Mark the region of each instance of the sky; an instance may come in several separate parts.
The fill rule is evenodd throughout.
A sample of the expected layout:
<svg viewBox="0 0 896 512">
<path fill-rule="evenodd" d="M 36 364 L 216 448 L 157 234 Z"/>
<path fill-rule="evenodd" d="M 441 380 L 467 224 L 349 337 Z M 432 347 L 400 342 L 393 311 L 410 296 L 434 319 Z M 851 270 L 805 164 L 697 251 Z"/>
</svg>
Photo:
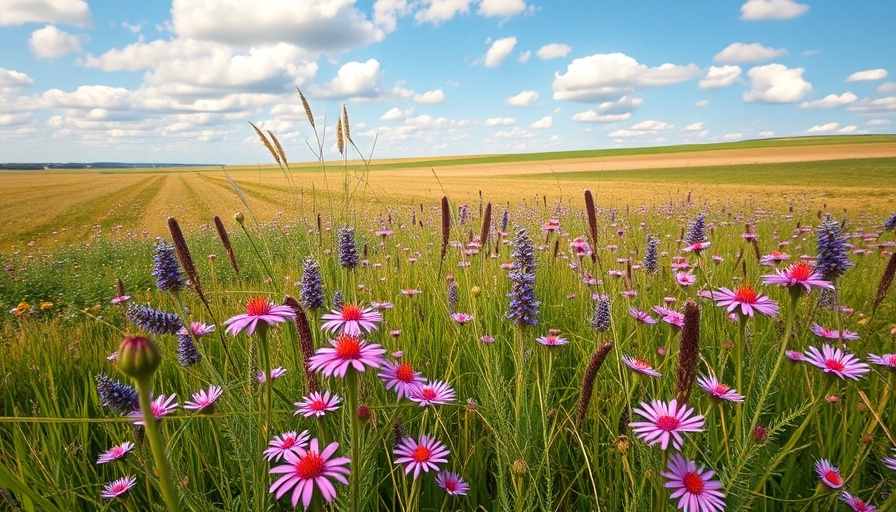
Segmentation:
<svg viewBox="0 0 896 512">
<path fill-rule="evenodd" d="M 348 113 L 353 157 L 389 158 L 554 151 L 717 142 L 793 136 L 896 132 L 896 1 L 706 0 L 606 0 L 1 0 L 0 11 L 0 162 L 158 162 L 244 164 L 273 162 L 248 123 L 275 133 L 292 162 L 315 160 L 316 140 L 295 88 L 299 87 L 310 103 L 327 160 L 339 159 L 333 130 L 344 104 Z"/>
</svg>

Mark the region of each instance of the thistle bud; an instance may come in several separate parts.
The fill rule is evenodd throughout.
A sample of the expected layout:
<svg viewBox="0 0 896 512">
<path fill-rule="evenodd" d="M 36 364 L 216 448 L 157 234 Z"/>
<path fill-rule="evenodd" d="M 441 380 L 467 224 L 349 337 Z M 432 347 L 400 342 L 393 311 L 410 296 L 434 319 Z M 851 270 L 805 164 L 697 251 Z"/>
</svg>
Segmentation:
<svg viewBox="0 0 896 512">
<path fill-rule="evenodd" d="M 138 380 L 151 378 L 161 362 L 161 353 L 158 346 L 153 340 L 143 337 L 127 337 L 122 340 L 118 352 L 117 364 L 120 371 L 128 376 Z"/>
</svg>

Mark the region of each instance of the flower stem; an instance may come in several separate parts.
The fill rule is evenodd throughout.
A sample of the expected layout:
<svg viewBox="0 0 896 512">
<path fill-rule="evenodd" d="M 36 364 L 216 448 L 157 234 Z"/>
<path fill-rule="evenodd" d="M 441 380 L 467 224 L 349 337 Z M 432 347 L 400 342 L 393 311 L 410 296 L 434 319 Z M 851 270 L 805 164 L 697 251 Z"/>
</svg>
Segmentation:
<svg viewBox="0 0 896 512">
<path fill-rule="evenodd" d="M 785 330 L 781 343 L 777 360 L 771 374 L 767 380 L 766 385 L 758 401 L 751 424 L 751 431 L 758 423 L 760 415 L 765 401 L 768 397 L 772 386 L 779 371 L 785 356 L 795 320 L 796 308 L 797 302 L 799 298 L 800 290 L 795 288 L 791 290 L 791 299 L 789 303 L 788 314 Z"/>
<path fill-rule="evenodd" d="M 360 421 L 357 414 L 358 404 L 357 382 L 358 376 L 358 372 L 351 369 L 347 372 L 346 379 L 347 390 L 349 405 L 349 412 L 351 424 L 351 448 L 352 452 L 351 463 L 351 506 L 350 511 L 355 512 L 359 511 L 360 471 Z"/>
<path fill-rule="evenodd" d="M 739 390 L 743 390 L 742 374 L 743 370 L 744 352 L 746 349 L 746 327 L 747 317 L 741 313 L 738 313 L 739 317 L 738 324 L 738 334 L 736 346 L 734 351 L 735 359 L 734 363 L 735 365 L 737 388 Z"/>
<path fill-rule="evenodd" d="M 151 449 L 155 462 L 163 498 L 169 511 L 174 512 L 179 512 L 181 509 L 171 473 L 170 467 L 165 450 L 152 409 L 150 377 L 142 379 L 135 379 L 138 392 L 146 437 L 149 441 Z"/>
</svg>

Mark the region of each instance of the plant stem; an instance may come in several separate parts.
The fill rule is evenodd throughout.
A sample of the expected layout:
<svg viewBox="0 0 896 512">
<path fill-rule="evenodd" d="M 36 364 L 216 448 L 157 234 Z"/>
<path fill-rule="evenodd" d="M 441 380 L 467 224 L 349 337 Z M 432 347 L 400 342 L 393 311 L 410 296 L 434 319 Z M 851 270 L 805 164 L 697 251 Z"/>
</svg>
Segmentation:
<svg viewBox="0 0 896 512">
<path fill-rule="evenodd" d="M 758 423 L 762 410 L 763 404 L 768 397 L 772 386 L 786 354 L 787 348 L 792 332 L 795 319 L 797 301 L 798 301 L 801 291 L 795 288 L 791 290 L 791 299 L 789 303 L 788 316 L 785 331 L 781 343 L 777 360 L 771 374 L 767 380 L 765 388 L 760 396 L 750 425 L 752 430 Z"/>
<path fill-rule="evenodd" d="M 355 512 L 359 511 L 360 472 L 360 422 L 357 414 L 358 404 L 357 382 L 358 376 L 358 372 L 350 368 L 346 376 L 347 391 L 349 404 L 348 412 L 350 416 L 351 428 L 351 448 L 352 452 L 351 463 L 351 506 L 350 511 Z"/>
<path fill-rule="evenodd" d="M 150 377 L 143 379 L 135 379 L 140 401 L 140 405 L 146 437 L 149 441 L 157 469 L 163 498 L 169 511 L 174 512 L 179 512 L 181 509 L 172 476 L 167 456 L 152 409 Z"/>
</svg>

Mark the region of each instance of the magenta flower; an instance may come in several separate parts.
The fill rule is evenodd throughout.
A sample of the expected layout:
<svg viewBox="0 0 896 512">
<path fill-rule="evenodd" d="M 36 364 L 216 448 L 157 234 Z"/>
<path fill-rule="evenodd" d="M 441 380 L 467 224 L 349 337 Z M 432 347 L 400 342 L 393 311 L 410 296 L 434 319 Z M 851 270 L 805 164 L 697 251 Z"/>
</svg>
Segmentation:
<svg viewBox="0 0 896 512">
<path fill-rule="evenodd" d="M 156 421 L 169 414 L 175 410 L 179 405 L 176 401 L 176 394 L 172 394 L 171 396 L 166 398 L 166 395 L 161 395 L 154 400 L 151 404 L 152 413 Z M 142 418 L 142 414 L 140 410 L 135 410 L 130 416 L 139 419 L 133 423 L 136 425 L 144 425 Z"/>
<path fill-rule="evenodd" d="M 304 430 L 301 434 L 297 434 L 296 431 L 287 431 L 282 433 L 269 442 L 269 447 L 263 453 L 263 457 L 267 460 L 277 461 L 283 458 L 287 452 L 291 452 L 300 448 L 306 448 L 308 444 L 310 436 L 308 431 Z"/>
<path fill-rule="evenodd" d="M 681 249 L 684 252 L 695 252 L 699 253 L 702 250 L 707 248 L 711 246 L 711 242 L 706 241 L 702 242 L 697 242 L 690 245 Z"/>
<path fill-rule="evenodd" d="M 184 405 L 184 409 L 191 410 L 195 410 L 202 414 L 212 414 L 214 410 L 214 405 L 216 401 L 223 393 L 222 388 L 218 386 L 213 385 L 209 387 L 207 393 L 204 389 L 192 394 L 193 401 L 187 401 Z"/>
<path fill-rule="evenodd" d="M 575 251 L 577 256 L 582 257 L 586 256 L 590 256 L 593 252 L 589 244 L 582 237 L 578 237 L 573 240 L 569 245 L 571 249 Z"/>
<path fill-rule="evenodd" d="M 434 405 L 450 403 L 455 400 L 455 390 L 447 383 L 443 381 L 437 381 L 433 382 L 429 382 L 421 386 L 410 391 L 407 396 L 410 400 L 418 403 L 421 407 L 425 407 L 429 405 Z"/>
<path fill-rule="evenodd" d="M 129 442 L 126 442 L 114 447 L 100 455 L 95 464 L 103 464 L 124 458 L 134 447 L 133 443 Z"/>
<path fill-rule="evenodd" d="M 357 306 L 350 304 L 344 304 L 340 310 L 334 310 L 330 313 L 323 314 L 322 319 L 326 321 L 321 327 L 322 330 L 328 330 L 353 337 L 357 337 L 361 335 L 362 331 L 371 332 L 378 329 L 377 322 L 382 322 L 382 315 L 373 308 L 366 308 L 362 309 Z"/>
<path fill-rule="evenodd" d="M 826 373 L 832 373 L 842 379 L 849 378 L 857 381 L 862 375 L 870 371 L 870 367 L 866 364 L 862 362 L 852 354 L 843 352 L 838 348 L 825 344 L 820 352 L 817 348 L 810 346 L 804 354 L 808 362 L 823 370 Z"/>
<path fill-rule="evenodd" d="M 274 493 L 277 500 L 292 489 L 291 502 L 294 507 L 298 507 L 300 496 L 305 509 L 310 505 L 315 487 L 319 489 L 322 496 L 328 503 L 332 503 L 336 496 L 336 490 L 330 479 L 334 479 L 345 485 L 349 485 L 345 475 L 349 475 L 351 470 L 344 466 L 351 463 L 350 459 L 343 457 L 331 459 L 340 444 L 336 441 L 328 445 L 323 451 L 319 451 L 319 442 L 316 438 L 311 440 L 309 449 L 298 448 L 293 451 L 286 452 L 284 456 L 288 464 L 272 467 L 270 474 L 284 474 L 270 486 L 269 492 Z"/>
<path fill-rule="evenodd" d="M 312 392 L 309 396 L 303 397 L 303 402 L 297 402 L 293 404 L 299 408 L 292 415 L 302 415 L 307 418 L 308 417 L 315 416 L 319 418 L 324 416 L 327 412 L 331 412 L 337 410 L 341 401 L 340 397 L 327 391 L 323 394 L 316 392 Z"/>
<path fill-rule="evenodd" d="M 696 281 L 696 276 L 688 272 L 676 272 L 675 277 L 676 283 L 680 286 L 684 287 L 693 285 Z"/>
<path fill-rule="evenodd" d="M 625 355 L 622 358 L 623 362 L 632 369 L 639 373 L 653 377 L 661 377 L 661 373 L 656 370 L 648 363 L 640 359 L 636 359 Z"/>
<path fill-rule="evenodd" d="M 675 327 L 682 328 L 684 323 L 684 317 L 683 313 L 660 306 L 653 306 L 652 310 L 661 316 L 661 319 L 665 322 Z"/>
<path fill-rule="evenodd" d="M 245 329 L 248 336 L 251 336 L 255 331 L 259 321 L 263 322 L 270 326 L 286 321 L 295 317 L 295 313 L 290 307 L 277 305 L 260 296 L 249 300 L 246 306 L 246 313 L 234 316 L 225 321 L 223 324 L 229 326 L 226 330 L 227 333 L 235 336 Z"/>
<path fill-rule="evenodd" d="M 485 335 L 484 335 L 480 337 L 480 341 L 483 343 L 488 344 L 494 343 L 495 339 L 493 336 Z"/>
<path fill-rule="evenodd" d="M 894 471 L 896 471 L 896 457 L 884 457 L 882 460 L 883 464 L 888 468 Z M 896 447 L 892 450 L 896 451 Z"/>
<path fill-rule="evenodd" d="M 464 313 L 451 313 L 451 319 L 456 322 L 462 325 L 470 321 L 474 318 L 472 314 Z"/>
<path fill-rule="evenodd" d="M 820 481 L 827 486 L 834 489 L 842 487 L 844 483 L 838 468 L 834 466 L 826 459 L 821 459 L 816 461 L 814 467 Z"/>
<path fill-rule="evenodd" d="M 425 381 L 420 372 L 416 372 L 407 362 L 402 361 L 397 364 L 392 363 L 388 361 L 383 361 L 383 367 L 378 376 L 383 380 L 387 390 L 391 389 L 395 389 L 399 400 L 404 397 L 409 395 L 423 385 Z"/>
<path fill-rule="evenodd" d="M 331 340 L 332 347 L 320 347 L 309 360 L 309 369 L 313 371 L 319 371 L 326 377 L 335 375 L 344 378 L 347 371 L 350 367 L 361 373 L 368 367 L 378 368 L 386 361 L 382 356 L 386 351 L 378 344 L 368 344 L 355 337 L 344 334 L 340 334 L 335 340 Z"/>
<path fill-rule="evenodd" d="M 803 262 L 799 262 L 790 265 L 783 270 L 775 269 L 776 274 L 768 275 L 762 275 L 763 284 L 778 284 L 789 288 L 801 286 L 804 287 L 806 293 L 809 293 L 813 287 L 833 290 L 834 286 L 822 278 L 821 274 L 815 271 L 815 268 Z"/>
<path fill-rule="evenodd" d="M 630 307 L 629 310 L 630 315 L 637 320 L 643 323 L 650 324 L 656 324 L 656 320 L 649 315 L 648 313 L 640 311 L 633 307 Z"/>
<path fill-rule="evenodd" d="M 878 365 L 887 367 L 891 369 L 896 369 L 896 354 L 884 354 L 883 356 L 879 356 L 869 353 L 867 356 L 869 361 L 873 363 Z"/>
<path fill-rule="evenodd" d="M 536 342 L 543 345 L 551 347 L 564 345 L 568 343 L 567 338 L 562 337 L 555 335 L 548 335 L 536 338 Z"/>
<path fill-rule="evenodd" d="M 190 329 L 194 336 L 198 338 L 215 331 L 215 325 L 210 325 L 204 324 L 200 322 L 193 322 L 190 327 Z M 178 332 L 178 334 L 190 334 L 186 327 L 182 327 Z"/>
<path fill-rule="evenodd" d="M 720 383 L 714 375 L 711 375 L 707 377 L 698 377 L 697 382 L 704 390 L 712 396 L 723 400 L 737 402 L 743 402 L 745 397 L 739 394 L 734 390 L 730 389 L 730 386 Z"/>
<path fill-rule="evenodd" d="M 398 457 L 394 460 L 394 464 L 404 464 L 406 475 L 414 471 L 413 479 L 417 478 L 421 471 L 439 470 L 437 464 L 447 462 L 447 456 L 450 452 L 443 444 L 434 438 L 426 435 L 421 435 L 419 441 L 410 437 L 403 438 L 393 453 Z"/>
<path fill-rule="evenodd" d="M 131 298 L 131 296 L 125 295 L 120 295 L 122 296 L 117 296 L 110 301 L 113 304 L 122 304 L 128 302 Z"/>
<path fill-rule="evenodd" d="M 846 491 L 842 491 L 839 499 L 851 507 L 854 512 L 870 512 L 878 509 L 876 507 L 865 502 L 860 499 L 855 497 Z"/>
<path fill-rule="evenodd" d="M 126 494 L 136 483 L 135 477 L 131 476 L 116 480 L 106 485 L 104 490 L 101 494 L 101 497 L 109 499 L 120 497 Z"/>
<path fill-rule="evenodd" d="M 741 285 L 734 291 L 724 287 L 717 291 L 712 293 L 712 298 L 716 301 L 716 305 L 722 307 L 726 308 L 729 313 L 740 307 L 738 313 L 744 316 L 753 316 L 754 311 L 764 315 L 773 316 L 778 315 L 778 307 L 776 303 L 766 296 L 757 294 L 752 288 L 747 285 Z"/>
<path fill-rule="evenodd" d="M 836 330 L 827 329 L 815 323 L 811 323 L 810 329 L 815 335 L 823 338 L 834 339 L 840 339 L 840 332 Z M 849 341 L 859 339 L 859 334 L 844 329 L 843 334 L 843 341 Z"/>
<path fill-rule="evenodd" d="M 760 264 L 767 266 L 773 266 L 778 263 L 790 259 L 790 255 L 788 254 L 776 251 L 773 251 L 771 254 L 765 255 L 760 258 Z"/>
<path fill-rule="evenodd" d="M 635 408 L 633 412 L 647 419 L 649 421 L 629 423 L 638 437 L 649 445 L 660 444 L 662 450 L 666 450 L 671 439 L 673 447 L 677 450 L 681 448 L 683 441 L 681 432 L 694 432 L 702 430 L 704 423 L 704 416 L 694 414 L 694 409 L 684 404 L 679 408 L 676 398 L 669 402 L 665 403 L 654 399 L 650 404 L 642 402 L 639 408 Z"/>
<path fill-rule="evenodd" d="M 415 295 L 424 293 L 420 290 L 412 289 L 408 289 L 406 290 L 401 290 L 401 293 L 407 296 L 412 297 Z"/>
<path fill-rule="evenodd" d="M 469 485 L 456 473 L 443 470 L 438 473 L 435 478 L 437 485 L 445 490 L 447 494 L 454 496 L 455 495 L 465 495 L 469 489 Z"/>
<path fill-rule="evenodd" d="M 281 377 L 287 373 L 287 369 L 282 367 L 279 367 L 271 369 L 270 374 L 270 380 L 272 381 L 277 379 Z M 268 381 L 267 377 L 263 371 L 258 371 L 256 377 L 259 383 L 264 383 Z"/>
<path fill-rule="evenodd" d="M 720 482 L 713 480 L 714 472 L 703 467 L 697 469 L 695 462 L 686 460 L 682 455 L 676 453 L 671 455 L 668 464 L 669 472 L 661 472 L 662 476 L 668 480 L 664 486 L 669 489 L 674 489 L 670 497 L 672 499 L 680 498 L 677 504 L 678 509 L 687 512 L 714 512 L 724 510 L 726 505 L 724 501 L 725 495 L 721 490 L 723 486 Z"/>
<path fill-rule="evenodd" d="M 794 362 L 801 362 L 806 361 L 805 356 L 801 353 L 797 351 L 787 350 L 785 353 L 790 360 Z"/>
</svg>

